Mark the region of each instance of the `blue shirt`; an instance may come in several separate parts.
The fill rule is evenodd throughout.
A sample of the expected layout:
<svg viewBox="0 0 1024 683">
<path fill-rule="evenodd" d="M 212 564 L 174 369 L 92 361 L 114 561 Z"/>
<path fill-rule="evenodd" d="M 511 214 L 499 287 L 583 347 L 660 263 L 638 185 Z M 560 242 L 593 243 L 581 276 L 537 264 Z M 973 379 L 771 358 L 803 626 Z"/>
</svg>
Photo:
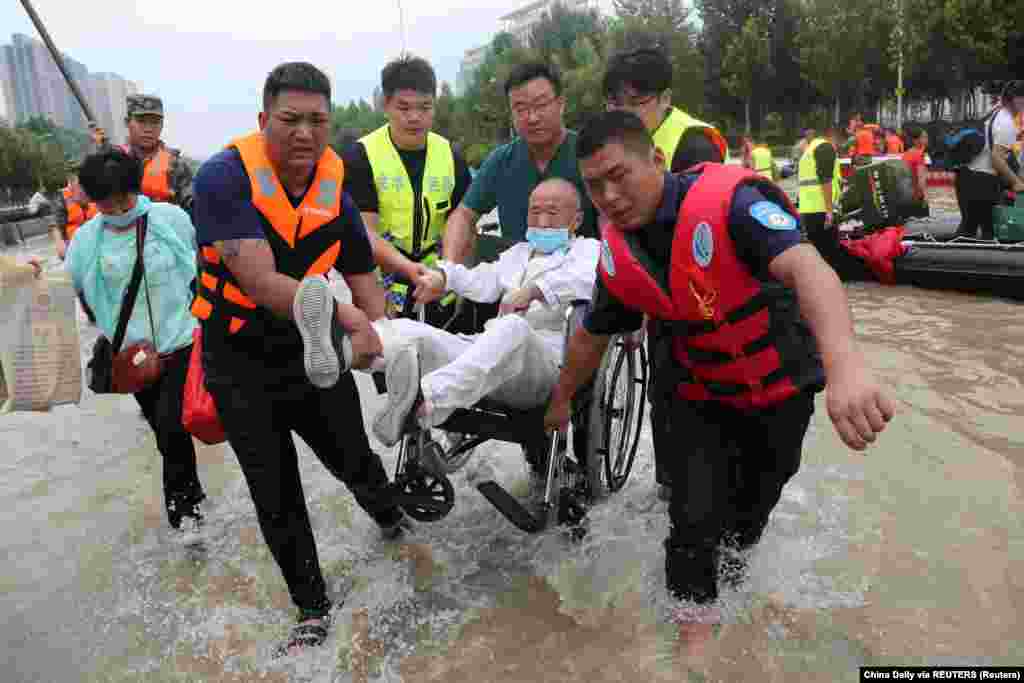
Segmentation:
<svg viewBox="0 0 1024 683">
<path fill-rule="evenodd" d="M 482 215 L 498 208 L 502 237 L 515 242 L 524 240 L 527 227 L 529 195 L 538 184 L 550 178 L 562 178 L 574 184 L 579 192 L 584 213 L 583 222 L 577 234 L 586 237 L 597 237 L 597 214 L 587 195 L 579 169 L 576 153 L 577 133 L 568 130 L 565 138 L 543 172 L 540 172 L 532 159 L 526 141 L 517 137 L 511 142 L 497 148 L 489 155 L 475 175 L 462 204 L 473 211 Z"/>
<path fill-rule="evenodd" d="M 148 222 L 143 255 L 145 277 L 142 282 L 128 323 L 124 345 L 146 340 L 154 341 L 159 353 L 169 353 L 191 344 L 197 322 L 190 312 L 192 293 L 190 286 L 196 275 L 195 231 L 187 213 L 177 206 L 165 203 L 154 203 L 140 194 L 137 200 L 142 208 L 147 208 Z M 136 230 L 114 230 L 106 227 L 101 213 L 84 224 L 75 234 L 66 255 L 64 267 L 70 274 L 75 287 L 82 294 L 95 316 L 97 325 L 106 338 L 113 340 L 124 295 L 137 259 Z M 153 320 L 151 324 L 149 312 L 151 307 Z"/>
<path fill-rule="evenodd" d="M 729 232 L 739 257 L 760 280 L 773 279 L 769 271 L 771 261 L 786 250 L 802 242 L 799 221 L 752 186 L 740 186 L 734 195 L 729 217 Z M 662 198 L 653 222 L 633 233 L 653 263 L 667 276 L 679 210 L 688 191 L 700 176 L 696 174 L 676 175 L 666 173 Z M 590 333 L 604 335 L 631 332 L 641 328 L 644 314 L 626 306 L 609 292 L 599 276 L 596 286 L 593 307 L 583 324 Z M 783 225 L 783 215 L 793 221 Z"/>
</svg>

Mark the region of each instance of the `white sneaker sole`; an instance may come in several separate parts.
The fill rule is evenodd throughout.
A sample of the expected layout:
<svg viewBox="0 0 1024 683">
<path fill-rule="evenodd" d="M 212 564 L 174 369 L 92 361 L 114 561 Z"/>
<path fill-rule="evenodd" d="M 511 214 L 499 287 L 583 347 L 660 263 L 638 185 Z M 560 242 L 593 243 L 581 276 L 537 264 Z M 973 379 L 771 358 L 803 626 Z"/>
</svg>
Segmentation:
<svg viewBox="0 0 1024 683">
<path fill-rule="evenodd" d="M 386 381 L 388 389 L 388 404 L 374 419 L 373 430 L 376 437 L 387 447 L 393 446 L 401 439 L 403 427 L 419 393 L 420 378 L 418 357 L 414 347 L 408 346 L 398 351 L 386 370 Z"/>
<path fill-rule="evenodd" d="M 186 548 L 191 548 L 203 545 L 206 539 L 206 535 L 202 526 L 197 528 L 193 527 L 186 529 L 180 529 L 176 530 L 176 539 L 178 544 Z"/>
<path fill-rule="evenodd" d="M 340 378 L 341 364 L 331 338 L 335 300 L 326 279 L 318 276 L 302 279 L 293 301 L 293 316 L 304 345 L 304 364 L 307 377 L 314 386 L 325 389 L 334 386 Z"/>
</svg>

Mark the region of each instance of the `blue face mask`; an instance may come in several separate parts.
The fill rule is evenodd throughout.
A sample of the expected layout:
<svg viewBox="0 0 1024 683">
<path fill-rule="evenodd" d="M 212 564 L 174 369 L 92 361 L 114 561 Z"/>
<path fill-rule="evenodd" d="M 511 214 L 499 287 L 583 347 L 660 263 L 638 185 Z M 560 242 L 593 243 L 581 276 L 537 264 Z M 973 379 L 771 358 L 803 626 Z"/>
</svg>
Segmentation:
<svg viewBox="0 0 1024 683">
<path fill-rule="evenodd" d="M 114 215 L 103 214 L 103 220 L 105 225 L 112 228 L 118 228 L 122 229 L 131 226 L 139 217 L 148 212 L 151 202 L 148 197 L 141 195 L 137 197 L 135 206 L 124 214 Z"/>
<path fill-rule="evenodd" d="M 526 238 L 532 249 L 543 254 L 551 254 L 557 251 L 567 249 L 569 244 L 570 237 L 568 228 L 546 228 L 528 227 L 526 234 Z"/>
</svg>

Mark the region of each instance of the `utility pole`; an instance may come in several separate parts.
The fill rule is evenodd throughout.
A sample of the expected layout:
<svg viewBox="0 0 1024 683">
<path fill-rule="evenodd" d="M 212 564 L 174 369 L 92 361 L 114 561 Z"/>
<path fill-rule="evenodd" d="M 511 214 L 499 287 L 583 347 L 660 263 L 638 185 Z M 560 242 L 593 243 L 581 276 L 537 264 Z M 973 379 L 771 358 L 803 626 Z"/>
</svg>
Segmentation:
<svg viewBox="0 0 1024 683">
<path fill-rule="evenodd" d="M 898 63 L 897 67 L 898 71 L 897 102 L 897 130 L 902 129 L 903 104 L 904 89 L 903 84 L 904 50 L 904 15 L 903 10 L 904 0 L 897 0 L 897 25 L 896 32 L 898 44 Z"/>
<path fill-rule="evenodd" d="M 41 20 L 29 0 L 20 0 L 46 45 L 54 61 L 67 83 L 72 93 L 80 105 L 87 120 L 91 124 L 95 124 L 96 120 L 90 107 L 75 81 L 67 70 L 60 53 L 57 49 Z"/>
<path fill-rule="evenodd" d="M 400 29 L 402 49 L 401 56 L 405 56 L 407 54 L 406 35 L 403 6 L 401 0 L 397 0 L 398 9 L 399 11 Z"/>
</svg>

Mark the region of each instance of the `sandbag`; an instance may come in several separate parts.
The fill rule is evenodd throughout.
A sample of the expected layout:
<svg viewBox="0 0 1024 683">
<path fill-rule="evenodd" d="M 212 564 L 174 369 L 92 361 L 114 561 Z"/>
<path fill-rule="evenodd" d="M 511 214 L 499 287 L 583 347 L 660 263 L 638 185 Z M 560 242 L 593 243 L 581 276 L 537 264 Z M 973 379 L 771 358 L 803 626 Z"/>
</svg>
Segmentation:
<svg viewBox="0 0 1024 683">
<path fill-rule="evenodd" d="M 82 369 L 76 309 L 76 296 L 70 278 L 62 273 L 48 274 L 37 278 L 32 265 L 21 265 L 8 257 L 0 256 L 0 413 L 19 411 L 46 411 L 55 406 L 79 403 L 82 392 Z"/>
</svg>

